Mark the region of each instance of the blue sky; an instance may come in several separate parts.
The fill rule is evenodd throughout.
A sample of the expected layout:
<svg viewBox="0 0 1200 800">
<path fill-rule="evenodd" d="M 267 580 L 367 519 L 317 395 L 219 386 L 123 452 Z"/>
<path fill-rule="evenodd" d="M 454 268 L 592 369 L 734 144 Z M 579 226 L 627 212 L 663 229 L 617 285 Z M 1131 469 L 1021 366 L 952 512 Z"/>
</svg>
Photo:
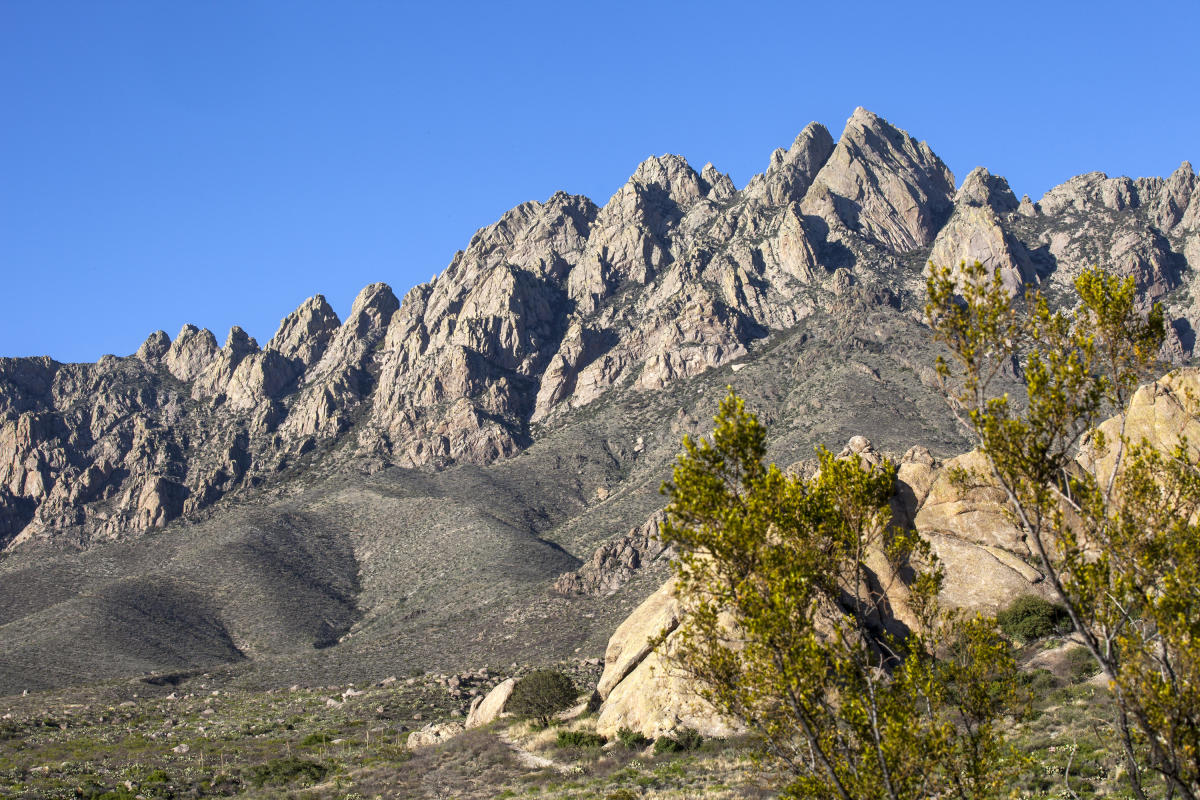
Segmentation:
<svg viewBox="0 0 1200 800">
<path fill-rule="evenodd" d="M 186 321 L 213 329 L 220 341 L 235 323 L 265 344 L 283 317 L 308 296 L 322 292 L 343 317 L 362 285 L 385 280 L 399 294 L 441 270 L 476 230 L 523 200 L 544 200 L 559 188 L 604 202 L 648 155 L 679 152 L 698 168 L 710 160 L 741 186 L 812 119 L 838 134 L 855 106 L 863 105 L 929 143 L 960 179 L 979 163 L 1008 178 L 1015 192 L 1034 197 L 1078 172 L 1165 176 L 1187 158 L 1200 165 L 1200 2 L 1177 2 L 829 3 L 407 3 L 232 0 L 211 2 L 0 0 L 0 355 L 50 355 L 65 362 L 133 352 L 145 336 L 160 327 L 173 336 Z"/>
</svg>

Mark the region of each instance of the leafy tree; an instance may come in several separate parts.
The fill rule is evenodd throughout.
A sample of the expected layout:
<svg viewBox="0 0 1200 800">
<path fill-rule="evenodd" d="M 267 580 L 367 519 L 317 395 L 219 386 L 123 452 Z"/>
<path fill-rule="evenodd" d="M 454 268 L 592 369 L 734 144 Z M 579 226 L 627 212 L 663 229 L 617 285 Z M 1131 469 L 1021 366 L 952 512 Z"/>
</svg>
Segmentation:
<svg viewBox="0 0 1200 800">
<path fill-rule="evenodd" d="M 668 657 L 697 681 L 701 694 L 721 712 L 742 720 L 759 733 L 790 776 L 784 798 L 896 799 L 933 797 L 980 798 L 1005 793 L 1013 760 L 997 731 L 997 720 L 1016 697 L 1015 667 L 1009 646 L 995 632 L 993 619 L 963 619 L 939 607 L 940 570 L 923 539 L 888 525 L 895 470 L 889 463 L 878 469 L 820 450 L 820 474 L 807 481 L 764 463 L 766 430 L 731 391 L 721 404 L 712 441 L 687 439 L 664 492 L 671 498 L 661 535 L 680 552 L 674 564 L 683 620 Z M 902 624 L 891 604 L 902 601 L 908 611 Z"/>
<path fill-rule="evenodd" d="M 548 725 L 553 715 L 568 708 L 575 703 L 578 693 L 570 677 L 561 672 L 553 670 L 537 670 L 517 681 L 506 705 L 506 709 L 519 716 L 531 718 L 544 727 Z"/>
<path fill-rule="evenodd" d="M 1195 800 L 1200 793 L 1200 524 L 1200 458 L 1186 440 L 1167 452 L 1127 436 L 1124 413 L 1135 389 L 1151 370 L 1165 333 L 1161 307 L 1140 307 L 1133 278 L 1122 279 L 1094 268 L 1083 272 L 1075 282 L 1080 302 L 1075 310 L 1054 312 L 1036 289 L 1011 301 L 999 278 L 977 263 L 954 269 L 930 266 L 926 313 L 938 339 L 949 347 L 951 360 L 939 359 L 938 372 L 954 413 L 974 435 L 987 464 L 985 474 L 959 477 L 988 480 L 1003 490 L 1012 519 L 1019 526 L 1078 635 L 1107 680 L 1116 702 L 1113 729 L 1123 748 L 1131 791 L 1143 799 L 1156 773 L 1165 784 L 1165 795 Z M 997 377 L 1013 369 L 1026 388 L 1024 403 L 999 390 Z M 1097 428 L 1105 416 L 1116 413 L 1116 422 Z M 1198 411 L 1194 398 L 1186 398 L 1190 414 Z"/>
</svg>

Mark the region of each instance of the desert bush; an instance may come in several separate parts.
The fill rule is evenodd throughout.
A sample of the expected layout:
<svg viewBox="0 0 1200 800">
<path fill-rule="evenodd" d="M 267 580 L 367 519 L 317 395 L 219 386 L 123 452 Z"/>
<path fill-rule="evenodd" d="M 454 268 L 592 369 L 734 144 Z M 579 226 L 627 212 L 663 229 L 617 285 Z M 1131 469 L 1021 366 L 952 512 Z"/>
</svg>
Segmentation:
<svg viewBox="0 0 1200 800">
<path fill-rule="evenodd" d="M 1009 636 L 1022 642 L 1029 642 L 1039 638 L 1070 630 L 1071 624 L 1070 618 L 1065 608 L 1051 603 L 1035 595 L 1024 595 L 1017 598 L 1012 604 L 997 615 L 997 621 L 1001 629 Z"/>
<path fill-rule="evenodd" d="M 538 670 L 517 681 L 505 709 L 516 715 L 535 720 L 538 724 L 547 725 L 554 714 L 571 706 L 576 701 L 577 691 L 569 676 L 561 672 L 550 670 Z"/>
<path fill-rule="evenodd" d="M 562 748 L 568 748 L 572 747 L 583 748 L 600 747 L 607 743 L 607 738 L 594 732 L 574 730 L 561 730 L 557 732 L 556 746 Z"/>
<path fill-rule="evenodd" d="M 1096 675 L 1101 670 L 1085 647 L 1073 647 L 1066 655 L 1067 678 L 1072 683 L 1078 683 L 1086 680 Z"/>
<path fill-rule="evenodd" d="M 703 743 L 703 738 L 696 730 L 689 728 L 681 728 L 676 731 L 674 736 L 662 736 L 655 740 L 654 747 L 655 753 L 663 753 L 682 752 L 697 749 Z"/>
<path fill-rule="evenodd" d="M 328 771 L 324 765 L 310 760 L 289 757 L 280 759 L 275 759 L 253 767 L 249 776 L 250 782 L 257 787 L 261 788 L 265 785 L 286 785 L 303 778 L 310 782 L 320 781 Z"/>
<path fill-rule="evenodd" d="M 622 788 L 609 793 L 604 800 L 638 800 L 639 796 L 631 790 Z"/>
<path fill-rule="evenodd" d="M 650 744 L 651 740 L 644 736 L 641 732 L 625 727 L 620 727 L 617 732 L 617 738 L 625 748 L 631 750 L 643 748 Z"/>
</svg>

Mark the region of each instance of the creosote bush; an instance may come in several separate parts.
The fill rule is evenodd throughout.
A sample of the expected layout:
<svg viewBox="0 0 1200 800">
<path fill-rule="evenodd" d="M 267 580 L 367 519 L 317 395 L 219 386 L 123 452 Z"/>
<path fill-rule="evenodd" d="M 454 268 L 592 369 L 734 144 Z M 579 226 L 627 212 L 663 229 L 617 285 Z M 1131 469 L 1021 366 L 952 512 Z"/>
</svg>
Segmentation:
<svg viewBox="0 0 1200 800">
<path fill-rule="evenodd" d="M 517 680 L 505 709 L 516 715 L 531 719 L 543 726 L 548 725 L 553 715 L 570 707 L 575 703 L 578 693 L 570 677 L 561 672 L 553 670 L 539 670 Z"/>
<path fill-rule="evenodd" d="M 965 617 L 939 605 L 942 573 L 926 540 L 890 524 L 896 469 L 891 463 L 875 466 L 820 450 L 819 474 L 807 480 L 765 462 L 766 430 L 733 391 L 721 402 L 711 440 L 684 439 L 684 449 L 664 490 L 670 499 L 661 538 L 679 552 L 673 564 L 682 619 L 666 655 L 671 666 L 696 681 L 701 697 L 760 736 L 787 781 L 779 796 L 796 800 L 905 800 L 938 796 L 963 800 L 1001 796 L 1012 784 L 1012 768 L 1019 760 L 1000 734 L 998 723 L 1015 705 L 1018 686 L 1012 647 L 996 633 L 994 619 Z M 677 737 L 656 742 L 657 751 L 694 746 L 698 741 Z M 895 619 L 892 597 L 905 597 L 906 621 Z"/>
<path fill-rule="evenodd" d="M 555 745 L 561 748 L 593 748 L 600 747 L 607 743 L 607 738 L 594 732 L 577 730 L 559 730 L 557 734 Z"/>
<path fill-rule="evenodd" d="M 988 482 L 1003 494 L 1006 515 L 1017 525 L 1049 587 L 1070 618 L 1071 627 L 1105 679 L 1113 700 L 1113 715 L 1106 732 L 1122 749 L 1129 790 L 1137 800 L 1160 796 L 1200 800 L 1200 528 L 1200 451 L 1183 436 L 1169 433 L 1147 442 L 1145 426 L 1131 425 L 1127 413 L 1139 384 L 1160 371 L 1158 356 L 1167 332 L 1163 308 L 1138 296 L 1135 277 L 1113 275 L 1096 268 L 1084 270 L 1074 281 L 1080 304 L 1057 312 L 1035 286 L 1013 297 L 999 274 L 976 262 L 955 267 L 929 266 L 926 317 L 950 357 L 938 359 L 937 374 L 952 411 L 972 436 L 987 466 L 963 477 L 965 482 Z M 1190 376 L 1176 373 L 1159 380 L 1148 397 L 1157 405 L 1160 396 L 1179 422 L 1194 422 L 1200 415 Z M 1026 389 L 1026 403 L 1011 397 L 996 379 L 1015 370 Z"/>
<path fill-rule="evenodd" d="M 620 727 L 617 732 L 617 739 L 626 749 L 631 750 L 642 749 L 650 744 L 651 740 L 638 731 L 633 730 L 627 727 Z"/>
<path fill-rule="evenodd" d="M 997 621 L 1001 629 L 1009 636 L 1021 642 L 1025 643 L 1047 636 L 1064 633 L 1071 630 L 1071 621 L 1066 609 L 1062 606 L 1051 603 L 1035 595 L 1021 595 L 1009 607 L 997 614 Z"/>
<path fill-rule="evenodd" d="M 703 741 L 703 737 L 695 730 L 690 728 L 680 728 L 671 736 L 664 735 L 654 741 L 654 753 L 666 753 L 683 752 L 699 748 Z"/>
<path fill-rule="evenodd" d="M 270 760 L 253 768 L 250 775 L 250 781 L 257 787 L 268 785 L 285 785 L 301 779 L 308 784 L 320 781 L 328 771 L 324 765 L 314 761 L 292 757 Z"/>
</svg>

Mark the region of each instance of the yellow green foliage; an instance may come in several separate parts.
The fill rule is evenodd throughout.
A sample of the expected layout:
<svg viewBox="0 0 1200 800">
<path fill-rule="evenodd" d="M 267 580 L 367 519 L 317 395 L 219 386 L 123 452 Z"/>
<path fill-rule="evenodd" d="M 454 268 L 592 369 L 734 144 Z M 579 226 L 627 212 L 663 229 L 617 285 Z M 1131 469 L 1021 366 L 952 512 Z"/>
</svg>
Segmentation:
<svg viewBox="0 0 1200 800">
<path fill-rule="evenodd" d="M 954 269 L 933 267 L 929 277 L 927 315 L 938 339 L 948 346 L 951 360 L 939 360 L 938 370 L 952 407 L 975 437 L 989 467 L 986 478 L 1005 491 L 1009 513 L 1018 524 L 1079 637 L 1106 678 L 1115 698 L 1110 734 L 1124 750 L 1131 792 L 1139 798 L 1161 794 L 1195 800 L 1200 794 L 1200 524 L 1200 475 L 1196 453 L 1185 441 L 1167 453 L 1126 436 L 1123 415 L 1115 434 L 1096 430 L 1105 415 L 1123 414 L 1138 383 L 1155 369 L 1154 359 L 1165 336 L 1162 309 L 1140 307 L 1133 277 L 1119 278 L 1091 268 L 1075 281 L 1081 304 L 1073 311 L 1051 312 L 1045 298 L 1035 290 L 1010 303 L 997 277 L 976 263 Z M 1023 405 L 994 389 L 996 376 L 1015 366 L 1029 396 Z M 1081 448 L 1112 465 L 1094 472 L 1083 470 L 1076 460 Z"/>
<path fill-rule="evenodd" d="M 670 655 L 675 665 L 698 680 L 703 696 L 721 711 L 742 720 L 759 733 L 791 777 L 782 796 L 798 798 L 984 798 L 1006 793 L 1015 761 L 997 734 L 996 722 L 1016 699 L 1015 666 L 1009 645 L 995 632 L 994 619 L 961 619 L 938 605 L 941 574 L 926 544 L 914 533 L 891 527 L 888 501 L 894 490 L 894 466 L 876 468 L 820 450 L 820 472 L 807 481 L 764 462 L 766 431 L 732 391 L 721 404 L 712 441 L 687 439 L 665 491 L 671 498 L 662 537 L 677 548 L 677 592 L 686 611 Z M 907 621 L 898 620 L 890 604 L 893 593 L 906 597 Z"/>
</svg>

